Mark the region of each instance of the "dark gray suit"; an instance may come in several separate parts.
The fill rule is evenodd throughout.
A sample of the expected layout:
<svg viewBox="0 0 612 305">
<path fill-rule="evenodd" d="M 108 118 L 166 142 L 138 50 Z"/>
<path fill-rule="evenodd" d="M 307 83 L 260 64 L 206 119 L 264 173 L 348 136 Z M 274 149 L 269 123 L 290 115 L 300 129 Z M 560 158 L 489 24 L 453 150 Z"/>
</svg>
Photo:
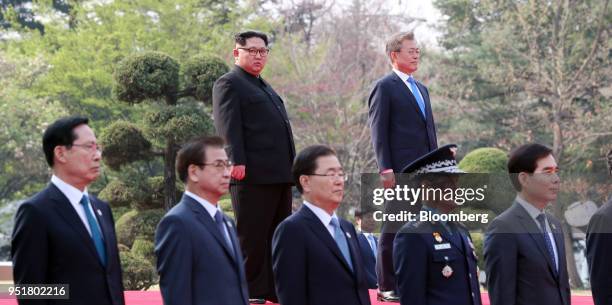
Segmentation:
<svg viewBox="0 0 612 305">
<path fill-rule="evenodd" d="M 16 214 L 11 247 L 14 283 L 19 284 L 69 284 L 69 300 L 26 299 L 18 300 L 19 305 L 50 304 L 59 304 L 124 305 L 124 300 L 121 268 L 114 227 L 114 222 L 111 210 L 107 203 L 89 195 L 90 202 L 104 239 L 107 259 L 106 267 L 101 263 L 92 239 L 79 216 L 67 198 L 54 184 L 50 183 L 45 189 L 20 205 Z"/>
<path fill-rule="evenodd" d="M 587 259 L 589 263 L 590 278 L 593 297 L 595 305 L 612 305 L 612 199 L 605 203 L 590 220 L 587 232 Z"/>
<path fill-rule="evenodd" d="M 157 268 L 160 275 L 160 288 L 165 305 L 248 305 L 247 285 L 244 273 L 242 256 L 232 220 L 224 215 L 224 219 L 234 250 L 230 249 L 225 239 L 221 234 L 214 220 L 201 204 L 187 195 L 183 195 L 182 200 L 163 217 L 157 229 L 155 239 L 155 250 L 157 257 Z"/>
<path fill-rule="evenodd" d="M 424 85 L 417 81 L 416 84 L 424 100 L 426 117 L 423 116 L 415 98 L 405 83 L 395 72 L 391 72 L 376 83 L 369 97 L 369 121 L 371 129 L 371 137 L 379 170 L 393 169 L 394 173 L 401 173 L 404 168 L 413 161 L 437 148 L 437 141 L 436 130 L 428 90 Z M 394 231 L 400 228 L 388 228 L 384 226 L 379 240 L 378 253 L 378 258 L 376 262 L 376 268 L 380 290 L 388 291 L 396 289 L 393 262 L 393 243 L 395 235 Z M 419 208 L 415 206 L 411 211 L 416 213 Z"/>
<path fill-rule="evenodd" d="M 510 208 L 495 218 L 490 225 L 486 233 L 484 243 L 484 254 L 491 305 L 570 305 L 570 289 L 567 270 L 563 233 L 561 224 L 554 216 L 546 214 L 554 237 L 556 250 L 558 254 L 558 272 L 556 272 L 553 262 L 548 253 L 543 235 L 535 221 L 519 203 L 515 202 Z"/>
</svg>

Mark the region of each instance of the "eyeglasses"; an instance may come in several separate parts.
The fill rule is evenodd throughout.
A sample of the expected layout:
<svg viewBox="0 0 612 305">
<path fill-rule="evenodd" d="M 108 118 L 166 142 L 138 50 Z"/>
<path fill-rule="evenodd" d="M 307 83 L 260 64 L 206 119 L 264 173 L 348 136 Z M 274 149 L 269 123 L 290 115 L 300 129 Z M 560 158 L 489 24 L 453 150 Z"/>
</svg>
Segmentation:
<svg viewBox="0 0 612 305">
<path fill-rule="evenodd" d="M 343 172 L 333 172 L 335 173 L 321 174 L 317 174 L 315 173 L 307 175 L 310 176 L 314 176 L 327 177 L 330 179 L 337 179 L 341 180 L 345 182 L 348 180 L 348 176 Z"/>
<path fill-rule="evenodd" d="M 68 146 L 72 146 L 81 147 L 91 152 L 102 151 L 103 149 L 102 145 L 92 142 L 91 143 L 81 144 L 72 144 Z"/>
<path fill-rule="evenodd" d="M 258 49 L 256 48 L 248 48 L 240 47 L 236 49 L 239 49 L 247 51 L 250 56 L 255 57 L 258 53 L 261 57 L 265 57 L 269 54 L 270 50 L 267 48 Z"/>
<path fill-rule="evenodd" d="M 234 164 L 230 161 L 226 161 L 219 160 L 209 163 L 201 163 L 195 164 L 195 165 L 203 167 L 207 165 L 215 168 L 218 170 L 227 170 L 231 169 Z"/>
<path fill-rule="evenodd" d="M 406 53 L 411 56 L 418 55 L 420 55 L 420 48 L 413 48 L 405 50 L 405 54 Z M 400 50 L 396 52 L 400 52 L 405 49 L 400 49 Z"/>
</svg>

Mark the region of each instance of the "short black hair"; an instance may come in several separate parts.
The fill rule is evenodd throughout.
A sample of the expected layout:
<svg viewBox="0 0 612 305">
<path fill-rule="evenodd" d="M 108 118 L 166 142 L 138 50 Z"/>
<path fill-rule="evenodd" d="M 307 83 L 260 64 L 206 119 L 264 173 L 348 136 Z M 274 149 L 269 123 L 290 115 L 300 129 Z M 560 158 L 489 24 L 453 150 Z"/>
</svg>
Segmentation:
<svg viewBox="0 0 612 305">
<path fill-rule="evenodd" d="M 320 157 L 334 155 L 335 157 L 336 153 L 331 147 L 324 145 L 313 145 L 305 148 L 296 156 L 292 169 L 293 177 L 294 182 L 299 192 L 303 194 L 303 189 L 301 185 L 299 180 L 300 176 L 305 175 L 313 174 L 317 168 L 316 160 Z"/>
<path fill-rule="evenodd" d="M 254 37 L 261 38 L 264 42 L 267 48 L 268 44 L 268 37 L 265 33 L 257 31 L 251 30 L 241 32 L 237 33 L 234 37 L 235 43 L 241 46 L 245 46 L 246 44 L 246 40 Z"/>
<path fill-rule="evenodd" d="M 54 163 L 54 150 L 56 146 L 67 146 L 69 149 L 77 138 L 77 136 L 74 132 L 74 128 L 83 124 L 88 124 L 89 120 L 87 117 L 77 116 L 70 116 L 61 118 L 52 123 L 44 132 L 42 141 L 43 145 L 43 150 L 47 162 L 49 166 L 53 167 Z"/>
<path fill-rule="evenodd" d="M 224 148 L 225 142 L 221 137 L 215 136 L 204 136 L 195 138 L 184 144 L 177 154 L 176 165 L 175 163 L 176 170 L 180 179 L 183 183 L 187 183 L 188 173 L 188 167 L 193 164 L 195 165 L 199 165 L 206 162 L 205 152 L 208 147 Z"/>
<path fill-rule="evenodd" d="M 513 185 L 517 191 L 521 191 L 521 186 L 517 175 L 522 172 L 531 173 L 535 171 L 537 165 L 537 161 L 550 155 L 552 155 L 552 149 L 544 145 L 536 143 L 531 143 L 520 146 L 511 152 L 509 158 L 507 165 L 508 170 Z"/>
</svg>

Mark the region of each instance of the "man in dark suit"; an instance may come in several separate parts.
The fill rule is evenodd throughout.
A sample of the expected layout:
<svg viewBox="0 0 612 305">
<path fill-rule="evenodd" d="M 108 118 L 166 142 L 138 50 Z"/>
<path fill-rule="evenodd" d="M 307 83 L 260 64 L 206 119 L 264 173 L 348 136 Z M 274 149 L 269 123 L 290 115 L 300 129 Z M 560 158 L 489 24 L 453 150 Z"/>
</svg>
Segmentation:
<svg viewBox="0 0 612 305">
<path fill-rule="evenodd" d="M 404 305 L 482 305 L 477 273 L 477 259 L 469 232 L 462 224 L 452 221 L 437 221 L 430 219 L 422 219 L 418 221 L 406 223 L 398 232 L 395 239 L 393 252 L 400 303 Z M 459 173 L 452 149 L 453 145 L 446 145 L 416 160 L 405 168 L 403 173 L 420 173 L 414 178 L 416 183 L 426 189 L 455 189 L 458 177 L 452 173 Z M 422 210 L 439 215 L 452 213 L 457 207 L 454 201 L 441 198 L 429 198 L 423 204 Z M 427 173 L 436 173 L 431 176 Z"/>
<path fill-rule="evenodd" d="M 595 305 L 608 305 L 612 304 L 612 207 L 612 197 L 593 216 L 590 221 L 587 231 L 587 258 L 589 265 L 591 288 Z M 612 150 L 607 153 L 608 168 L 611 176 L 612 174 Z"/>
<path fill-rule="evenodd" d="M 385 188 L 392 188 L 395 184 L 395 178 L 394 173 L 398 173 L 411 162 L 437 148 L 436 130 L 428 90 L 423 84 L 415 80 L 412 74 L 417 71 L 419 62 L 420 50 L 412 32 L 395 34 L 386 44 L 386 52 L 390 59 L 393 71 L 377 82 L 369 97 L 369 118 L 372 141 L 381 178 Z M 396 301 L 395 290 L 395 281 L 392 260 L 393 240 L 395 236 L 393 229 L 384 227 L 381 235 L 377 265 L 378 280 L 381 300 Z"/>
<path fill-rule="evenodd" d="M 376 264 L 376 258 L 378 239 L 372 232 L 375 230 L 375 222 L 372 216 L 372 212 L 366 211 L 355 211 L 354 215 L 356 224 L 359 231 L 358 234 L 358 241 L 363 261 L 363 265 L 367 275 L 368 288 L 375 289 L 378 287 L 377 283 L 375 266 Z"/>
<path fill-rule="evenodd" d="M 556 200 L 560 184 L 557 164 L 550 148 L 539 144 L 528 144 L 515 149 L 510 155 L 508 162 L 508 169 L 513 186 L 518 192 L 514 204 L 493 220 L 486 232 L 484 243 L 484 254 L 491 305 L 545 305 L 549 304 L 570 305 L 570 289 L 567 270 L 563 233 L 561 223 L 552 215 L 544 211 L 547 205 Z"/>
<path fill-rule="evenodd" d="M 207 137 L 195 139 L 184 145 L 177 155 L 176 167 L 179 177 L 185 184 L 185 192 L 180 202 L 163 217 L 157 229 L 155 239 L 155 252 L 157 256 L 157 267 L 160 277 L 160 288 L 165 305 L 248 305 L 248 291 L 239 244 L 232 220 L 224 215 L 218 205 L 219 198 L 227 193 L 229 187 L 231 164 L 223 148 L 224 142 L 220 137 Z"/>
<path fill-rule="evenodd" d="M 305 148 L 297 157 L 293 167 L 293 177 L 299 191 L 303 194 L 304 204 L 297 212 L 282 222 L 275 232 L 273 240 L 273 266 L 279 303 L 285 305 L 366 305 L 370 304 L 367 285 L 355 229 L 351 223 L 336 216 L 335 212 L 343 197 L 345 175 L 334 151 L 329 147 L 322 145 L 316 145 Z"/>
<path fill-rule="evenodd" d="M 234 54 L 236 67 L 216 81 L 213 88 L 213 114 L 217 133 L 228 141 L 230 158 L 235 164 L 231 174 L 232 180 L 230 190 L 237 223 L 237 231 L 246 260 L 245 265 L 250 296 L 254 302 L 263 303 L 267 299 L 272 301 L 276 300 L 271 264 L 271 241 L 273 233 L 278 224 L 291 213 L 291 167 L 295 153 L 292 131 L 282 99 L 260 75 L 265 66 L 269 53 L 267 36 L 261 32 L 248 31 L 236 34 Z"/>
<path fill-rule="evenodd" d="M 50 185 L 20 205 L 16 214 L 11 247 L 14 281 L 16 285 L 27 284 L 69 284 L 69 299 L 19 299 L 18 304 L 62 304 L 123 305 L 124 299 L 121 269 L 112 213 L 109 205 L 88 193 L 87 188 L 100 174 L 101 151 L 93 131 L 88 125 L 88 119 L 83 117 L 66 117 L 53 122 L 43 133 L 43 148 L 46 159 L 53 172 Z"/>
</svg>

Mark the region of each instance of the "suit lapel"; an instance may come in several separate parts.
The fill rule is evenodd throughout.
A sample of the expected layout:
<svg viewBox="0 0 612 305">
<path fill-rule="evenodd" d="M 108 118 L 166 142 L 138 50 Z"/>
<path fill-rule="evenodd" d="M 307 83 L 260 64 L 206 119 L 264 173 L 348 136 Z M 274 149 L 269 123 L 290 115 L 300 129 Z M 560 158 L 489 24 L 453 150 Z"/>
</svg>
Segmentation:
<svg viewBox="0 0 612 305">
<path fill-rule="evenodd" d="M 352 262 L 353 275 L 357 282 L 357 280 L 359 277 L 361 262 L 362 257 L 358 256 L 361 252 L 358 239 L 358 236 L 354 236 L 351 232 L 353 231 L 350 224 L 346 223 L 339 219 L 340 226 L 345 233 L 350 252 L 350 255 Z M 369 242 L 368 245 L 369 248 Z"/>
<path fill-rule="evenodd" d="M 331 236 L 329 232 L 320 220 L 308 207 L 302 206 L 298 213 L 299 213 L 306 219 L 308 224 L 310 228 L 313 232 L 322 242 L 334 255 L 341 263 L 346 269 L 350 273 L 352 273 L 350 268 L 348 265 L 335 241 Z"/>
<path fill-rule="evenodd" d="M 182 202 L 188 206 L 195 214 L 198 221 L 204 225 L 208 231 L 220 245 L 224 250 L 229 257 L 231 261 L 235 263 L 235 256 L 232 251 L 228 246 L 226 241 L 217 227 L 213 219 L 208 212 L 200 203 L 188 196 L 183 195 Z"/>
<path fill-rule="evenodd" d="M 519 222 L 523 228 L 528 234 L 534 242 L 541 253 L 547 262 L 550 270 L 554 276 L 556 273 L 554 264 L 551 257 L 546 248 L 546 244 L 539 227 L 526 211 L 519 203 L 515 202 L 513 206 L 515 211 L 515 215 L 519 218 Z"/>
<path fill-rule="evenodd" d="M 97 253 L 92 239 L 81 219 L 68 199 L 55 185 L 51 183 L 48 188 L 50 193 L 50 200 L 56 205 L 57 211 L 60 215 L 78 235 L 89 250 L 89 251 L 93 258 L 98 262 L 100 267 L 104 268 Z"/>
<path fill-rule="evenodd" d="M 426 119 L 420 109 L 417 101 L 411 90 L 410 90 L 405 82 L 394 72 L 392 72 L 395 81 L 398 82 L 399 87 L 405 97 L 407 101 L 411 105 L 413 109 L 421 120 L 426 123 Z M 427 103 L 425 103 L 426 107 L 427 114 L 429 114 L 431 110 L 428 111 L 427 107 Z M 423 92 L 421 92 L 421 96 L 424 98 Z M 416 81 L 418 89 L 418 82 Z M 423 90 L 419 88 L 419 91 Z M 425 98 L 424 101 L 425 102 Z"/>
</svg>

